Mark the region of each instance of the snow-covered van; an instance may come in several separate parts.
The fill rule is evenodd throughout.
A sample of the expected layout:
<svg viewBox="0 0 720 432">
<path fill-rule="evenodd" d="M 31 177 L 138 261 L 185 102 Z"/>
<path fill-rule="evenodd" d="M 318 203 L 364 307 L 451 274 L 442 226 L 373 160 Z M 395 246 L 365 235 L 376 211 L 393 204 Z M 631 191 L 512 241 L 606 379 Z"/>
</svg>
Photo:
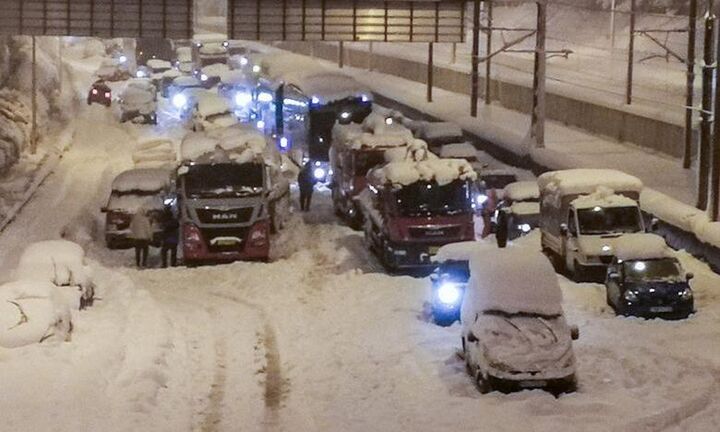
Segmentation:
<svg viewBox="0 0 720 432">
<path fill-rule="evenodd" d="M 128 81 L 127 85 L 120 98 L 121 122 L 133 121 L 148 124 L 157 124 L 157 89 L 150 79 L 137 78 Z"/>
<path fill-rule="evenodd" d="M 576 364 L 571 341 L 579 336 L 577 329 L 567 325 L 562 308 L 562 294 L 557 275 L 545 256 L 532 248 L 520 246 L 512 246 L 504 249 L 481 249 L 470 258 L 470 279 L 465 291 L 461 311 L 462 333 L 462 347 L 468 370 L 482 393 L 498 390 L 503 392 L 536 388 L 546 389 L 556 394 L 575 390 L 576 384 Z"/>
<path fill-rule="evenodd" d="M 616 243 L 621 236 L 631 233 L 641 233 L 646 230 L 638 202 L 643 183 L 635 177 L 615 170 L 601 169 L 575 169 L 545 173 L 537 179 L 540 192 L 541 214 L 540 226 L 543 250 L 550 254 L 556 261 L 557 266 L 565 269 L 577 280 L 603 280 L 606 270 L 613 258 Z"/>
<path fill-rule="evenodd" d="M 239 120 L 235 117 L 233 108 L 227 100 L 216 94 L 208 92 L 197 96 L 197 103 L 194 112 L 192 122 L 193 131 L 203 131 L 229 127 L 239 123 Z"/>
<path fill-rule="evenodd" d="M 358 196 L 358 202 L 365 219 L 365 237 L 368 247 L 375 252 L 385 267 L 391 270 L 431 268 L 433 264 L 431 259 L 443 245 L 455 242 L 470 241 L 475 239 L 471 188 L 477 175 L 468 162 L 460 159 L 440 159 L 427 157 L 423 161 L 416 156 L 409 160 L 393 161 L 368 173 L 368 188 Z"/>
<path fill-rule="evenodd" d="M 110 196 L 107 203 L 101 210 L 106 214 L 105 237 L 107 247 L 111 249 L 131 247 L 133 242 L 129 238 L 131 220 L 138 210 L 142 208 L 159 216 L 164 208 L 164 199 L 172 194 L 172 178 L 170 169 L 154 168 L 140 168 L 126 171 L 117 176 L 112 183 Z M 160 229 L 158 225 L 155 236 L 157 242 L 160 238 Z"/>
<path fill-rule="evenodd" d="M 181 145 L 182 164 L 178 170 L 177 190 L 180 219 L 182 233 L 181 238 L 184 262 L 189 265 L 242 260 L 268 261 L 269 257 L 271 231 L 281 228 L 289 203 L 289 182 L 282 174 L 282 158 L 273 146 L 269 146 L 264 135 L 249 125 L 236 125 L 229 128 L 187 134 Z"/>
<path fill-rule="evenodd" d="M 352 227 L 359 228 L 362 221 L 362 214 L 358 209 L 355 199 L 367 186 L 367 174 L 369 170 L 386 162 L 385 155 L 387 151 L 400 151 L 404 152 L 416 141 L 408 128 L 396 123 L 388 125 L 384 117 L 377 114 L 372 114 L 364 120 L 362 124 L 352 123 L 344 125 L 339 123 L 334 127 L 332 145 L 330 151 L 330 164 L 333 172 L 332 185 L 332 195 L 335 211 L 349 222 Z"/>
</svg>

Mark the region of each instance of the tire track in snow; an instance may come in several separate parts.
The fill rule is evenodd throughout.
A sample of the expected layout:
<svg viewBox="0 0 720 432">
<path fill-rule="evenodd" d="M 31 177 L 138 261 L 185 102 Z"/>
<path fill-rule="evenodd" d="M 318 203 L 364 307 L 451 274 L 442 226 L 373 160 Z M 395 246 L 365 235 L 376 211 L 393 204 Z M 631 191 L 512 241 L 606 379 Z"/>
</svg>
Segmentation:
<svg viewBox="0 0 720 432">
<path fill-rule="evenodd" d="M 225 388 L 227 379 L 226 370 L 226 365 L 227 349 L 225 340 L 221 338 L 216 340 L 215 346 L 216 356 L 215 370 L 209 396 L 209 403 L 203 414 L 203 419 L 201 423 L 201 432 L 217 432 L 222 419 L 222 406 L 225 395 Z"/>
</svg>

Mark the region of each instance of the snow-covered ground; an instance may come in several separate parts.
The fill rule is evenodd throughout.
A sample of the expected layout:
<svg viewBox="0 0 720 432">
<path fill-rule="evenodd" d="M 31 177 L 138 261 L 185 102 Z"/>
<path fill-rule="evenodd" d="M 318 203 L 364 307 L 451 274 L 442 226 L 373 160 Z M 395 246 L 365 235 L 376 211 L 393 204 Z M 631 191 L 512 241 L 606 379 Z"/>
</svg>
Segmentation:
<svg viewBox="0 0 720 432">
<path fill-rule="evenodd" d="M 99 299 L 91 309 L 75 313 L 73 339 L 0 351 L 0 409 L 3 431 L 234 431 L 472 431 L 481 430 L 504 431 L 713 431 L 720 425 L 720 343 L 720 277 L 692 257 L 678 253 L 687 269 L 694 272 L 697 314 L 685 321 L 669 322 L 615 317 L 605 304 L 604 288 L 597 284 L 575 284 L 560 276 L 568 322 L 579 325 L 581 336 L 575 345 L 579 371 L 579 392 L 557 398 L 539 390 L 508 395 L 479 395 L 457 356 L 460 327 L 440 328 L 429 322 L 425 305 L 430 296 L 429 280 L 386 275 L 364 246 L 362 235 L 336 222 L 327 190 L 319 193 L 310 214 L 294 215 L 290 225 L 274 240 L 271 264 L 240 263 L 214 267 L 135 270 L 132 251 L 109 251 L 103 246 L 101 206 L 105 204 L 113 176 L 132 166 L 132 155 L 138 143 L 164 134 L 176 139 L 181 132 L 176 121 L 164 114 L 157 127 L 118 124 L 112 109 L 85 107 L 74 121 L 73 145 L 34 198 L 0 237 L 0 282 L 16 267 L 20 252 L 31 242 L 64 236 L 85 246 L 91 263 Z M 522 241 L 539 243 L 536 235 Z M 158 266 L 156 250 L 150 264 Z"/>
</svg>

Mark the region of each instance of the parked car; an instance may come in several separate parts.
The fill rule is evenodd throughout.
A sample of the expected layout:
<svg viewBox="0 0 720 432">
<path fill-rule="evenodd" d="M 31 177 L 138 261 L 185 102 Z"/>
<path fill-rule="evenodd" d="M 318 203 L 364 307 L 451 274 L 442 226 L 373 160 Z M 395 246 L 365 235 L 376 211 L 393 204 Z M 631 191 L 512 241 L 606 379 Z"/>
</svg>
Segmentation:
<svg viewBox="0 0 720 432">
<path fill-rule="evenodd" d="M 494 219 L 496 226 L 495 231 L 505 230 L 507 240 L 512 240 L 528 234 L 539 225 L 540 212 L 539 193 L 537 182 L 533 181 L 524 181 L 509 184 L 503 189 L 502 198 L 497 207 Z"/>
<path fill-rule="evenodd" d="M 60 292 L 65 301 L 75 309 L 83 309 L 92 305 L 95 298 L 95 285 L 92 278 L 90 269 L 86 262 L 84 249 L 76 243 L 65 240 L 50 240 L 30 244 L 21 255 L 15 274 L 16 280 L 36 280 L 50 282 L 60 288 Z"/>
<path fill-rule="evenodd" d="M 195 70 L 194 73 L 195 78 L 199 79 L 205 88 L 209 89 L 219 84 L 224 76 L 230 72 L 230 68 L 225 64 L 216 63 Z"/>
<path fill-rule="evenodd" d="M 647 318 L 686 318 L 694 312 L 694 294 L 689 282 L 693 277 L 693 273 L 686 273 L 678 259 L 674 257 L 663 238 L 652 234 L 645 234 L 639 239 L 638 235 L 622 238 L 615 248 L 615 256 L 608 268 L 605 284 L 608 305 L 619 315 L 636 316 Z"/>
<path fill-rule="evenodd" d="M 120 121 L 125 122 L 130 121 L 147 124 L 157 124 L 157 90 L 150 79 L 135 78 L 129 81 L 121 96 L 120 100 L 121 116 Z"/>
<path fill-rule="evenodd" d="M 106 107 L 110 107 L 112 102 L 112 91 L 110 87 L 102 80 L 98 80 L 93 83 L 88 94 L 87 101 L 88 106 L 94 103 L 106 106 Z"/>
<path fill-rule="evenodd" d="M 234 111 L 229 102 L 225 99 L 216 94 L 209 93 L 199 95 L 193 116 L 192 123 L 192 129 L 197 132 L 222 128 L 229 127 L 239 123 L 238 119 L 234 116 Z"/>
<path fill-rule="evenodd" d="M 192 112 L 197 103 L 198 96 L 206 93 L 207 91 L 199 80 L 191 76 L 179 76 L 174 79 L 172 83 L 168 88 L 168 97 L 171 102 L 172 106 L 176 109 L 180 116 L 185 118 L 189 116 Z"/>
<path fill-rule="evenodd" d="M 159 217 L 164 207 L 164 201 L 171 195 L 172 187 L 171 172 L 167 169 L 144 168 L 128 170 L 122 173 L 115 178 L 112 184 L 110 196 L 107 203 L 101 210 L 106 214 L 105 238 L 107 247 L 111 249 L 132 248 L 132 242 L 130 238 L 130 224 L 135 213 L 141 208 L 149 211 L 151 216 Z M 161 229 L 158 225 L 155 235 L 155 243 L 159 244 Z"/>
<path fill-rule="evenodd" d="M 527 389 L 545 389 L 555 394 L 572 391 L 576 388 L 576 363 L 571 341 L 579 336 L 578 328 L 569 326 L 565 319 L 562 307 L 562 295 L 557 276 L 551 264 L 541 252 L 528 247 L 514 246 L 509 248 L 486 250 L 476 253 L 470 259 L 470 280 L 466 290 L 461 311 L 462 333 L 462 348 L 468 371 L 475 381 L 481 394 L 495 390 L 506 392 Z"/>
</svg>

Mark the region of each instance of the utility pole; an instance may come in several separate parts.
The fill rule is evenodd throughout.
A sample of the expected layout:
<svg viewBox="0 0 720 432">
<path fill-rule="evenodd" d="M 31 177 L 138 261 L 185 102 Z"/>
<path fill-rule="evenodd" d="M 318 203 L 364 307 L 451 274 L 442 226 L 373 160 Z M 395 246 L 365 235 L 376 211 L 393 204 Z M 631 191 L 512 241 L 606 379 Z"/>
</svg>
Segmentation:
<svg viewBox="0 0 720 432">
<path fill-rule="evenodd" d="M 430 42 L 428 45 L 428 58 L 427 81 L 427 102 L 433 102 L 433 83 L 434 61 L 434 43 Z"/>
<path fill-rule="evenodd" d="M 688 38 L 687 56 L 686 63 L 687 67 L 686 102 L 685 125 L 685 142 L 683 158 L 683 167 L 688 170 L 691 166 L 693 138 L 694 100 L 695 68 L 696 45 L 697 9 L 697 0 L 689 0 L 689 15 Z"/>
<path fill-rule="evenodd" d="M 713 10 L 714 0 L 708 0 L 708 8 L 705 17 L 704 56 L 702 91 L 701 135 L 700 142 L 698 172 L 698 187 L 697 208 L 701 210 L 707 210 L 708 206 L 708 197 L 712 133 L 712 123 L 713 119 L 712 110 L 714 64 L 714 38 L 715 16 Z"/>
<path fill-rule="evenodd" d="M 628 60 L 627 71 L 626 94 L 626 104 L 629 105 L 632 103 L 633 77 L 634 69 L 634 45 L 636 21 L 636 0 L 631 0 L 630 5 L 630 24 L 629 37 Z"/>
<path fill-rule="evenodd" d="M 718 221 L 720 200 L 720 118 L 715 118 L 714 121 L 712 145 L 711 178 L 710 191 L 710 203 L 711 217 L 713 221 Z M 717 72 L 714 79 L 715 101 L 714 112 L 716 116 L 720 116 L 720 91 Z M 716 60 L 720 58 L 720 38 L 719 36 L 717 46 Z"/>
<path fill-rule="evenodd" d="M 338 47 L 338 64 L 341 69 L 344 67 L 344 42 L 340 40 Z"/>
<path fill-rule="evenodd" d="M 479 68 L 479 43 L 480 21 L 480 0 L 474 0 L 473 17 L 473 34 L 472 55 L 471 59 L 472 65 L 472 77 L 471 100 L 471 117 L 477 117 L 478 113 L 478 106 Z"/>
<path fill-rule="evenodd" d="M 62 96 L 63 90 L 63 68 L 64 70 L 63 61 L 63 36 L 58 36 L 58 75 L 58 81 L 59 91 Z"/>
<path fill-rule="evenodd" d="M 616 32 L 616 0 L 612 0 L 611 3 L 610 29 L 610 36 L 611 52 L 615 51 L 616 44 L 615 46 Z"/>
<path fill-rule="evenodd" d="M 546 94 L 545 90 L 546 84 L 546 35 L 547 13 L 547 4 L 546 0 L 539 0 L 537 3 L 537 27 L 533 87 L 533 102 L 530 134 L 535 144 L 536 148 L 545 148 L 545 122 L 546 112 L 545 98 Z"/>
<path fill-rule="evenodd" d="M 374 68 L 373 62 L 374 54 L 374 45 L 372 41 L 369 42 L 368 59 L 368 70 L 372 72 Z"/>
<path fill-rule="evenodd" d="M 451 57 L 450 64 L 455 64 L 457 60 L 457 43 L 453 42 L 451 48 Z"/>
<path fill-rule="evenodd" d="M 31 154 L 36 154 L 37 150 L 38 135 L 37 126 L 37 112 L 38 108 L 37 99 L 37 74 L 36 41 L 36 37 L 32 35 L 32 65 L 31 70 L 32 90 L 31 100 L 32 108 L 32 121 L 30 142 Z"/>
<path fill-rule="evenodd" d="M 490 56 L 492 52 L 493 18 L 493 2 L 491 0 L 486 2 L 487 25 L 486 26 L 486 51 L 485 64 L 486 68 L 485 81 L 485 105 L 490 105 L 491 101 L 491 72 L 492 60 Z"/>
</svg>

